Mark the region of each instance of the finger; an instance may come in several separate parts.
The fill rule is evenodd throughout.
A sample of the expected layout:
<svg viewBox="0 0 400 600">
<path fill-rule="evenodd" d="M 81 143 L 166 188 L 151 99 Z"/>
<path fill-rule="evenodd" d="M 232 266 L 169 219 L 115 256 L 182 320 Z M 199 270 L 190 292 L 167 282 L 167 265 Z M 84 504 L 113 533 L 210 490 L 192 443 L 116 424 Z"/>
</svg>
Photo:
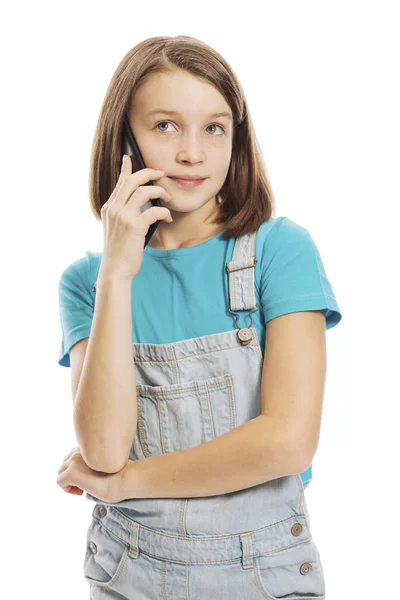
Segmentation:
<svg viewBox="0 0 400 600">
<path fill-rule="evenodd" d="M 124 155 L 122 159 L 122 162 L 119 176 L 114 191 L 116 192 L 118 188 L 119 188 L 123 181 L 126 176 L 131 174 L 132 172 L 132 163 L 130 158 L 128 155 Z"/>
<path fill-rule="evenodd" d="M 119 176 L 116 184 L 114 188 L 108 201 L 108 204 L 112 202 L 119 190 L 126 176 L 132 174 L 132 163 L 130 158 L 128 155 L 124 155 L 123 160 L 122 158 L 122 163 Z"/>
<path fill-rule="evenodd" d="M 66 492 L 74 495 L 78 495 L 81 496 L 84 492 L 85 491 L 76 486 L 68 486 L 71 488 Z"/>
<path fill-rule="evenodd" d="M 68 476 L 66 473 L 62 472 L 57 478 L 56 481 L 57 485 L 58 485 L 65 491 L 67 491 L 70 486 L 73 485 L 72 483 L 68 481 Z"/>
<path fill-rule="evenodd" d="M 125 215 L 126 211 L 130 211 L 128 213 L 132 218 L 135 214 L 140 216 L 146 212 L 140 209 L 151 199 L 159 199 L 168 203 L 172 201 L 172 197 L 162 186 L 153 186 L 149 187 L 145 186 L 137 189 L 135 193 L 136 197 L 132 195 L 128 198 L 126 203 L 121 212 Z"/>
<path fill-rule="evenodd" d="M 68 471 L 67 473 L 67 467 L 62 469 L 58 476 L 56 480 L 57 485 L 59 485 L 64 492 L 71 493 L 77 493 L 72 490 L 81 490 L 71 479 L 72 472 Z"/>
<path fill-rule="evenodd" d="M 128 202 L 133 193 L 142 186 L 154 180 L 156 181 L 162 179 L 164 172 L 149 168 L 145 168 L 133 174 L 127 174 L 122 180 L 117 191 L 107 202 L 108 206 L 112 206 L 116 210 L 122 209 Z M 163 193 L 167 196 L 169 196 L 168 192 L 162 187 Z"/>
<path fill-rule="evenodd" d="M 59 475 L 68 468 L 69 464 L 70 463 L 65 462 L 64 461 L 58 470 L 58 475 Z"/>
<path fill-rule="evenodd" d="M 67 453 L 62 460 L 64 461 L 69 459 L 74 453 L 79 450 L 79 447 L 77 446 L 73 448 Z"/>
</svg>

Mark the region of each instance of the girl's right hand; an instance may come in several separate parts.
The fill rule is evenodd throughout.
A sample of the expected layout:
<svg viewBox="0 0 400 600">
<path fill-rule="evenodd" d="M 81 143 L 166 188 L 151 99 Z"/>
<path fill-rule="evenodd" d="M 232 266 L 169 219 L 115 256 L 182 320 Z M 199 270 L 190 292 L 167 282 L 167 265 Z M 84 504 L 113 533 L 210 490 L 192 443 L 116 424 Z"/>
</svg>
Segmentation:
<svg viewBox="0 0 400 600">
<path fill-rule="evenodd" d="M 143 185 L 150 180 L 160 179 L 163 172 L 148 168 L 140 170 L 132 174 L 132 163 L 128 155 L 124 157 L 119 179 L 110 197 L 102 207 L 100 212 L 103 224 L 103 251 L 101 263 L 101 269 L 114 277 L 120 278 L 124 280 L 132 280 L 139 272 L 142 262 L 145 237 L 151 224 L 158 220 L 172 221 L 171 213 L 168 208 L 155 206 L 141 212 L 140 207 L 150 200 L 159 198 L 167 202 L 173 197 L 161 186 Z"/>
</svg>

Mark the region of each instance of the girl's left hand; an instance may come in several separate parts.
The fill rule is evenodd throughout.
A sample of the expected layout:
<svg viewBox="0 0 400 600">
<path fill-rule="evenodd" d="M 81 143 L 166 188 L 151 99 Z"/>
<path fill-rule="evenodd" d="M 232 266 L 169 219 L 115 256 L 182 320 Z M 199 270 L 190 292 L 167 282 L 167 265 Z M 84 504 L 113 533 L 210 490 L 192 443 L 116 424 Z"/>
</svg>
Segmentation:
<svg viewBox="0 0 400 600">
<path fill-rule="evenodd" d="M 106 502 L 118 502 L 117 493 L 121 472 L 115 473 L 108 473 L 96 471 L 90 468 L 85 462 L 80 452 L 79 447 L 74 447 L 64 458 L 61 466 L 58 471 L 59 475 L 56 482 L 65 492 L 77 495 L 82 495 L 84 491 Z"/>
</svg>

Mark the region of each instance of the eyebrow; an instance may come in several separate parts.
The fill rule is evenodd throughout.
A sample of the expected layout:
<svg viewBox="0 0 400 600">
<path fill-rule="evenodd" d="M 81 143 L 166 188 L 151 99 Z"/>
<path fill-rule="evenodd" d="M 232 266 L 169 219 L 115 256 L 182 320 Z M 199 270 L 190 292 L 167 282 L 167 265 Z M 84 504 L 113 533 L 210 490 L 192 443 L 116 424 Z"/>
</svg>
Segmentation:
<svg viewBox="0 0 400 600">
<path fill-rule="evenodd" d="M 148 117 L 155 114 L 164 114 L 174 116 L 179 115 L 179 113 L 175 111 L 162 109 L 155 109 L 147 113 L 147 118 Z M 227 112 L 220 112 L 218 113 L 214 113 L 208 116 L 212 118 L 226 117 L 230 119 L 232 118 L 231 114 Z"/>
</svg>

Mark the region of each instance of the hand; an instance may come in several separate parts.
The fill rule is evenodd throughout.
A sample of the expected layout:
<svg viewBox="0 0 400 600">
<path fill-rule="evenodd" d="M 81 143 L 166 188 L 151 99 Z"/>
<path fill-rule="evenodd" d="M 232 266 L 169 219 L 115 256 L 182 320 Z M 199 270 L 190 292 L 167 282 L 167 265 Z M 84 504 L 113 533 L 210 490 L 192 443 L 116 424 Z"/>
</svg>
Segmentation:
<svg viewBox="0 0 400 600">
<path fill-rule="evenodd" d="M 158 199 L 168 203 L 173 197 L 161 186 L 154 186 L 151 180 L 158 180 L 163 177 L 164 173 L 150 168 L 146 168 L 132 173 L 132 164 L 129 156 L 125 156 L 118 181 L 111 195 L 101 208 L 101 217 L 103 225 L 103 250 L 100 268 L 110 272 L 125 280 L 131 281 L 139 271 L 142 263 L 145 238 L 150 226 L 158 220 L 172 223 L 171 211 L 166 207 L 161 206 L 153 206 L 142 211 L 143 207 L 147 204 L 152 204 L 151 199 Z"/>
<path fill-rule="evenodd" d="M 80 452 L 79 447 L 74 447 L 64 458 L 61 466 L 58 471 L 58 477 L 56 482 L 65 492 L 77 495 L 81 495 L 86 491 L 97 498 L 110 503 L 119 502 L 118 495 L 121 473 L 122 471 L 115 473 L 108 473 L 92 470 L 85 462 Z"/>
</svg>

